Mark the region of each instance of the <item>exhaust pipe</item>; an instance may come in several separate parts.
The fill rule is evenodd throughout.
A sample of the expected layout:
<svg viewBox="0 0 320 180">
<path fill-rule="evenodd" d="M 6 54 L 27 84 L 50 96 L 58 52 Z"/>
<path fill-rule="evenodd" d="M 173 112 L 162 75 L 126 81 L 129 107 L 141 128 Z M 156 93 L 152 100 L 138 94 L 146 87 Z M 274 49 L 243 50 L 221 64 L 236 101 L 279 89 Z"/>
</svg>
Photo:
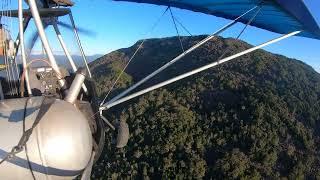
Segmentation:
<svg viewBox="0 0 320 180">
<path fill-rule="evenodd" d="M 72 104 L 75 104 L 76 101 L 86 77 L 86 70 L 83 68 L 79 68 L 73 81 L 70 88 L 69 89 L 67 93 L 67 95 L 64 100 Z"/>
</svg>

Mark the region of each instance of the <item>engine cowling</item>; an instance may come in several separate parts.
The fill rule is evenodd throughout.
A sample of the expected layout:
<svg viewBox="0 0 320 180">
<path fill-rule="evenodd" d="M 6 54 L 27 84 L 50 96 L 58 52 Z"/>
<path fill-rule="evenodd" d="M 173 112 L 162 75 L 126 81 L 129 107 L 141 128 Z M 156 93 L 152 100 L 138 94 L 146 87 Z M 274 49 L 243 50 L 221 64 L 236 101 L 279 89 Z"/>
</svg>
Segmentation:
<svg viewBox="0 0 320 180">
<path fill-rule="evenodd" d="M 81 174 L 89 162 L 92 152 L 92 134 L 87 120 L 83 114 L 73 105 L 65 101 L 57 99 L 50 105 L 33 131 L 26 145 L 28 149 L 24 149 L 13 157 L 1 164 L 0 165 L 0 179 L 33 179 L 31 169 L 36 179 L 60 179 L 72 179 Z M 26 115 L 25 122 L 26 130 L 32 127 L 39 113 L 41 106 L 43 106 L 43 97 L 34 97 L 30 98 L 25 98 L 0 101 L 0 159 L 3 159 L 18 143 L 22 135 L 24 114 Z"/>
</svg>

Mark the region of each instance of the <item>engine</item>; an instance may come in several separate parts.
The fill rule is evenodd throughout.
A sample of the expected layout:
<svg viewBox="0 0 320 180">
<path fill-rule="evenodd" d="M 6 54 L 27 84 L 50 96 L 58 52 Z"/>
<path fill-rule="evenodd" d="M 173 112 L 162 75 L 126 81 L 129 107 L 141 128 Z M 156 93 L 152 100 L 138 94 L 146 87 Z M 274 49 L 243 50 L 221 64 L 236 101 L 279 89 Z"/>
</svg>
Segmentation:
<svg viewBox="0 0 320 180">
<path fill-rule="evenodd" d="M 0 142 L 0 158 L 4 159 L 21 140 L 24 132 L 34 126 L 31 136 L 21 151 L 14 154 L 1 164 L 0 173 L 0 179 L 32 179 L 32 173 L 38 179 L 63 179 L 72 179 L 79 175 L 84 170 L 90 159 L 92 151 L 92 134 L 87 119 L 74 105 L 62 100 L 54 99 L 45 99 L 48 97 L 30 97 L 32 98 L 12 99 L 1 101 L 0 106 L 0 134 L 2 138 Z M 33 125 L 39 120 L 36 126 Z"/>
</svg>

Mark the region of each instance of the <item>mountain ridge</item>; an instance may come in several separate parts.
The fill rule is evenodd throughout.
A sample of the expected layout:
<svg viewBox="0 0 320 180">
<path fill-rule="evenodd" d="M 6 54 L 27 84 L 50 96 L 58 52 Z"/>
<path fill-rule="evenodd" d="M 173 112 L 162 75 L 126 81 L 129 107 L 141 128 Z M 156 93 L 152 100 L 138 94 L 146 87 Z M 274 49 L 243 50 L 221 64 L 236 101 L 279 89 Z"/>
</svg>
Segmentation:
<svg viewBox="0 0 320 180">
<path fill-rule="evenodd" d="M 237 59 L 147 94 L 110 110 L 104 115 L 112 121 L 121 120 L 128 122 L 131 132 L 130 139 L 127 147 L 119 150 L 112 147 L 110 135 L 103 156 L 95 168 L 92 178 L 150 178 L 155 179 L 196 178 L 217 179 L 226 178 L 230 179 L 295 178 L 315 179 L 320 177 L 318 170 L 320 166 L 319 146 L 320 110 L 320 75 L 311 67 L 300 61 L 273 54 L 262 49 Z M 118 84 L 109 98 L 117 94 L 167 62 L 182 51 L 177 37 L 170 38 L 147 40 L 141 50 L 120 79 Z M 165 71 L 140 88 L 154 84 L 195 68 L 215 61 L 227 49 L 226 56 L 239 52 L 252 46 L 245 42 L 217 37 Z M 118 50 L 102 57 L 90 64 L 99 94 L 102 98 L 106 94 L 114 81 L 137 47 L 139 42 L 131 47 Z M 186 50 L 206 36 L 183 37 L 182 42 Z M 105 169 L 106 163 L 109 168 Z"/>
</svg>

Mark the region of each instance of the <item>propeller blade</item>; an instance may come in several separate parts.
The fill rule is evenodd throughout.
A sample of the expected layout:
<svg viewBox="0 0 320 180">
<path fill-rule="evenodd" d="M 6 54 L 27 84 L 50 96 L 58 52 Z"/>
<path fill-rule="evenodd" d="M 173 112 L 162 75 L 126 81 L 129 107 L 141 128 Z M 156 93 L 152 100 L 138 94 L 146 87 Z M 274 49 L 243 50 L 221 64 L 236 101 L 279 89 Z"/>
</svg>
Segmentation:
<svg viewBox="0 0 320 180">
<path fill-rule="evenodd" d="M 28 44 L 26 46 L 26 50 L 29 52 L 31 52 L 36 42 L 39 37 L 37 30 L 36 32 L 35 30 L 32 34 L 32 35 L 29 41 L 28 40 Z"/>
<path fill-rule="evenodd" d="M 39 37 L 38 31 L 36 31 L 38 30 L 34 31 L 29 41 L 27 42 L 29 42 L 26 47 L 26 50 L 29 51 L 29 55 L 31 53 L 33 48 Z M 48 24 L 44 24 L 44 28 L 45 30 L 47 29 L 49 25 Z"/>
<path fill-rule="evenodd" d="M 90 30 L 82 28 L 77 27 L 77 31 L 82 34 L 87 36 L 92 37 L 96 35 L 96 33 Z M 59 21 L 58 20 L 57 24 L 63 27 L 68 29 L 73 30 L 73 27 L 70 25 L 66 23 Z"/>
</svg>

